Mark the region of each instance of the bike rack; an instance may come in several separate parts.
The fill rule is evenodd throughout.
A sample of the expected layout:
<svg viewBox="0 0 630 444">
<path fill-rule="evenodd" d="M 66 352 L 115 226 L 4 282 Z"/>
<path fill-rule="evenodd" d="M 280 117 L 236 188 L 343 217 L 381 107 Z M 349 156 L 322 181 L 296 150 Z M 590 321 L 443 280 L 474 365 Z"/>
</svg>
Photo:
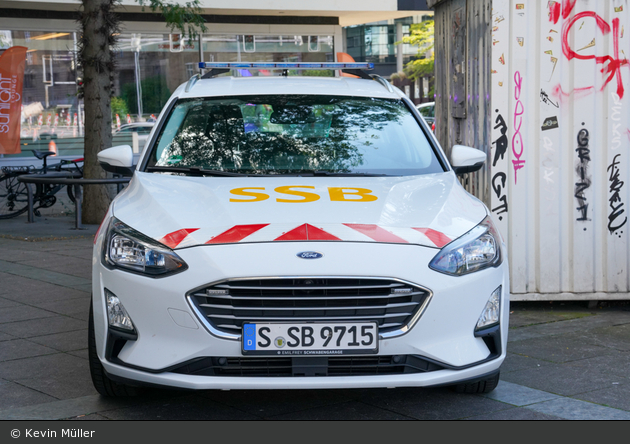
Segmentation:
<svg viewBox="0 0 630 444">
<path fill-rule="evenodd" d="M 82 226 L 81 219 L 81 213 L 83 193 L 82 192 L 82 186 L 91 185 L 124 184 L 130 181 L 131 177 L 96 179 L 83 179 L 76 173 L 68 172 L 70 173 L 53 173 L 41 175 L 23 175 L 18 177 L 17 180 L 26 184 L 28 199 L 28 219 L 27 223 L 34 223 L 34 212 L 33 191 L 30 185 L 39 183 L 55 185 L 58 184 L 72 186 L 74 187 L 75 201 L 75 230 L 86 229 Z"/>
</svg>

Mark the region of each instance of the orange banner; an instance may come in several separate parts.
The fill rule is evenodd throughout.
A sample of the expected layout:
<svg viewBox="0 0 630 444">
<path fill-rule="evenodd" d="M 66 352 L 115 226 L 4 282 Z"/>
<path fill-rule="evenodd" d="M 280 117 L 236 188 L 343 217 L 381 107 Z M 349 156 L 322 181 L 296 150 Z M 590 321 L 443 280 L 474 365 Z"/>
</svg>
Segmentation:
<svg viewBox="0 0 630 444">
<path fill-rule="evenodd" d="M 341 63 L 353 63 L 355 62 L 354 58 L 350 55 L 346 53 L 342 52 L 337 52 L 337 61 Z M 358 78 L 360 77 L 354 75 L 341 72 L 340 75 L 345 77 L 349 77 Z"/>
<path fill-rule="evenodd" d="M 15 46 L 6 50 L 0 57 L 0 154 L 15 154 L 21 152 L 20 145 L 21 110 L 23 81 L 27 47 Z"/>
</svg>

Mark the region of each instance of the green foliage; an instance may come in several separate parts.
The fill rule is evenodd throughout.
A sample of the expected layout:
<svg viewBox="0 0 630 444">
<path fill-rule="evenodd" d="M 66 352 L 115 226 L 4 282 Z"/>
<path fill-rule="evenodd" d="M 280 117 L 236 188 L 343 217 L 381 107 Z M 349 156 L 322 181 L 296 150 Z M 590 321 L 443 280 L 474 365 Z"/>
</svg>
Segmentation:
<svg viewBox="0 0 630 444">
<path fill-rule="evenodd" d="M 142 102 L 144 114 L 149 114 L 153 113 L 157 115 L 166 103 L 171 94 L 166 84 L 166 80 L 159 76 L 154 76 L 141 80 Z M 128 109 L 130 114 L 138 114 L 136 87 L 135 83 L 128 83 L 123 86 L 121 93 L 122 99 L 125 103 Z"/>
<path fill-rule="evenodd" d="M 167 24 L 171 30 L 171 34 L 176 28 L 185 37 L 192 39 L 196 38 L 198 34 L 197 30 L 206 31 L 205 21 L 201 15 L 202 11 L 200 1 L 196 0 L 189 1 L 181 4 L 169 1 L 155 0 L 136 0 L 142 7 L 148 6 L 153 12 L 160 11 L 164 17 Z"/>
<path fill-rule="evenodd" d="M 430 19 L 410 26 L 410 35 L 403 37 L 403 41 L 396 44 L 404 43 L 417 46 L 418 50 L 417 58 L 411 61 L 405 65 L 405 74 L 410 80 L 414 80 L 419 77 L 433 77 L 434 73 L 434 55 L 433 51 L 434 45 L 434 20 Z M 431 51 L 430 59 L 426 57 L 426 53 Z"/>
<path fill-rule="evenodd" d="M 335 71 L 331 70 L 307 70 L 306 72 L 305 70 L 303 75 L 310 76 L 330 77 L 334 77 L 334 75 Z"/>
<path fill-rule="evenodd" d="M 298 70 L 288 70 L 288 76 L 311 76 L 330 77 L 334 77 L 334 70 L 317 70 L 313 69 L 311 70 L 300 71 Z"/>
<path fill-rule="evenodd" d="M 111 104 L 112 118 L 115 118 L 115 115 L 117 114 L 122 118 L 128 114 L 129 110 L 127 105 L 124 99 L 120 97 L 111 97 Z"/>
</svg>

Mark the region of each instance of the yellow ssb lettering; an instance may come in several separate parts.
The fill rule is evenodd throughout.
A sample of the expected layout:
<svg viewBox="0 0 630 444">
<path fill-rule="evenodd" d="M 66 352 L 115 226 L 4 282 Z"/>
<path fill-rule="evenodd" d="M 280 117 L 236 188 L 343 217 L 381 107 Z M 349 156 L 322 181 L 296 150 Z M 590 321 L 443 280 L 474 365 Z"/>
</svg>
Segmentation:
<svg viewBox="0 0 630 444">
<path fill-rule="evenodd" d="M 373 190 L 362 188 L 340 187 L 328 187 L 331 202 L 332 201 L 361 202 L 365 202 L 376 201 L 377 197 L 371 194 Z M 346 198 L 346 195 L 351 196 L 355 196 L 352 198 Z"/>
<path fill-rule="evenodd" d="M 304 199 L 297 200 L 293 199 L 283 199 L 277 198 L 276 201 L 279 202 L 294 203 L 313 202 L 319 200 L 320 196 L 314 193 L 306 192 L 307 191 L 292 190 L 292 188 L 303 188 L 314 189 L 314 186 L 282 186 L 275 188 L 275 191 L 279 193 L 303 197 Z"/>
<path fill-rule="evenodd" d="M 254 197 L 254 199 L 236 199 L 230 198 L 229 202 L 252 202 L 263 201 L 269 198 L 269 195 L 262 193 L 247 191 L 245 190 L 265 190 L 265 187 L 247 187 L 243 188 L 239 188 L 233 189 L 229 192 L 238 196 Z"/>
</svg>

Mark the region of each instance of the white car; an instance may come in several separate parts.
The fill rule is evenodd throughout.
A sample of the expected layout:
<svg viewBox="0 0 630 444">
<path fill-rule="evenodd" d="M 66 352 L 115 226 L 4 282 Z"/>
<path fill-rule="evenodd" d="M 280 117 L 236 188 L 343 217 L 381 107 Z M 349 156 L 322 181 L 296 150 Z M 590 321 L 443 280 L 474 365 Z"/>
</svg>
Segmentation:
<svg viewBox="0 0 630 444">
<path fill-rule="evenodd" d="M 120 128 L 114 131 L 114 134 L 122 134 L 137 133 L 138 137 L 139 147 L 143 148 L 146 143 L 155 123 L 146 121 L 148 122 L 136 122 L 122 125 Z"/>
<path fill-rule="evenodd" d="M 450 163 L 408 97 L 383 79 L 368 78 L 290 76 L 193 78 L 175 91 L 156 122 L 157 127 L 135 167 L 128 145 L 102 151 L 98 157 L 105 170 L 134 175 L 128 187 L 114 199 L 94 240 L 93 294 L 89 328 L 90 366 L 95 387 L 102 395 L 119 396 L 131 393 L 134 386 L 165 386 L 189 389 L 303 389 L 427 386 L 454 386 L 459 392 L 487 392 L 495 388 L 506 352 L 509 310 L 509 289 L 506 247 L 485 205 L 462 188 L 456 174 L 478 170 L 487 156 L 482 151 L 455 145 Z"/>
<path fill-rule="evenodd" d="M 435 126 L 435 102 L 427 102 L 416 105 L 417 109 L 427 123 L 432 129 L 434 132 Z"/>
</svg>

